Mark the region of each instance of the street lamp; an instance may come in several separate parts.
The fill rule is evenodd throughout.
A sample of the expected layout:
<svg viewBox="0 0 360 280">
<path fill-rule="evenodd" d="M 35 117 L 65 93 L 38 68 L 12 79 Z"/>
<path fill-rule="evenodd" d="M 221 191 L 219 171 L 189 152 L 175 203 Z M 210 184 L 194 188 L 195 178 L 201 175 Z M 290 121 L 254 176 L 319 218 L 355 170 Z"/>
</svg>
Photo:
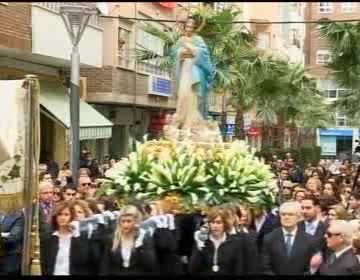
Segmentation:
<svg viewBox="0 0 360 280">
<path fill-rule="evenodd" d="M 79 114 L 80 95 L 79 97 L 80 89 L 80 56 L 78 50 L 78 45 L 92 15 L 96 14 L 96 9 L 87 6 L 77 4 L 71 5 L 67 4 L 60 7 L 60 14 L 63 20 L 73 46 L 71 56 L 71 68 L 70 91 L 70 109 L 71 131 L 71 169 L 73 181 L 76 187 L 78 185 L 78 181 L 80 150 L 79 128 L 80 112 Z"/>
</svg>

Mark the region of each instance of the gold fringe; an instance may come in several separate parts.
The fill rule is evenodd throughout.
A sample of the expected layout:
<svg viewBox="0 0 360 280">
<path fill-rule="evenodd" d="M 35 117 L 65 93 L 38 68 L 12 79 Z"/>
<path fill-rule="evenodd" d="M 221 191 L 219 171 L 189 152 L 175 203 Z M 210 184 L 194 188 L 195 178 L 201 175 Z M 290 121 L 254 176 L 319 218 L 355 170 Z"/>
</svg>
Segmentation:
<svg viewBox="0 0 360 280">
<path fill-rule="evenodd" d="M 0 194 L 0 208 L 1 210 L 6 212 L 11 211 L 15 209 L 20 209 L 24 207 L 24 193 L 20 192 L 22 193 L 8 194 Z"/>
</svg>

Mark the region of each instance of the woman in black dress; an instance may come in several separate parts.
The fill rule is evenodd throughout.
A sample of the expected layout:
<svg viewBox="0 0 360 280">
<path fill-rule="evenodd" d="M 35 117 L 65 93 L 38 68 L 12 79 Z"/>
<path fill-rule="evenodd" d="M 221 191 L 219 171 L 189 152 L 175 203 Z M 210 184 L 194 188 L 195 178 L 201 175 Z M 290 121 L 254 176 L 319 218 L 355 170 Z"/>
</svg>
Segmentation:
<svg viewBox="0 0 360 280">
<path fill-rule="evenodd" d="M 217 207 L 213 207 L 209 212 L 207 216 L 209 233 L 207 234 L 198 231 L 195 235 L 196 244 L 191 257 L 189 267 L 190 274 L 195 275 L 244 275 L 243 254 L 243 242 L 234 234 L 229 234 L 232 226 L 229 222 L 229 215 L 224 209 Z"/>
<path fill-rule="evenodd" d="M 71 224 L 75 216 L 74 209 L 70 202 L 64 201 L 58 204 L 52 216 L 52 223 L 54 231 L 45 237 L 42 255 L 43 269 L 43 275 L 89 275 L 92 268 L 96 265 L 94 257 L 94 249 L 92 246 L 90 241 L 85 237 L 80 236 L 79 232 L 75 231 Z"/>
<path fill-rule="evenodd" d="M 103 258 L 101 265 L 101 275 L 150 275 L 158 272 L 155 252 L 152 239 L 143 229 L 139 228 L 139 225 L 142 219 L 141 214 L 135 206 L 130 205 L 123 207 L 120 211 L 117 226 L 112 238 L 106 242 Z"/>
</svg>

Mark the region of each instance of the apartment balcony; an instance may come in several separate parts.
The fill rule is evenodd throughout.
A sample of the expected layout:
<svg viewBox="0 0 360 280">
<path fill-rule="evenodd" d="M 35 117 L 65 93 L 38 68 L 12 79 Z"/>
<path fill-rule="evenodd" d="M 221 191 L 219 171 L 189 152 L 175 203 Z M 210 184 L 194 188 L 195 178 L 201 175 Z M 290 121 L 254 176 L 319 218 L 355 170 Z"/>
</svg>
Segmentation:
<svg viewBox="0 0 360 280">
<path fill-rule="evenodd" d="M 32 2 L 32 54 L 36 56 L 41 56 L 45 64 L 58 66 L 62 65 L 65 67 L 70 65 L 70 57 L 72 48 L 72 44 L 62 19 L 59 12 L 62 5 L 81 4 L 92 7 L 96 7 L 96 3 L 74 2 Z M 98 15 L 93 15 L 90 19 L 89 23 L 79 44 L 80 61 L 82 65 L 89 66 L 102 67 L 103 63 L 103 30 L 99 27 Z"/>
</svg>

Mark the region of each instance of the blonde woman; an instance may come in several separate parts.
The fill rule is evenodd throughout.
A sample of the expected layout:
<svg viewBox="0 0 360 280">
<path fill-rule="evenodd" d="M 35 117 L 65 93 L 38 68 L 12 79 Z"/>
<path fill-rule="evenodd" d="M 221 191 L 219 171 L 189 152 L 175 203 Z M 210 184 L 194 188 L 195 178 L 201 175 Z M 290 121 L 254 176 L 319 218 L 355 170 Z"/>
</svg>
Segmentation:
<svg viewBox="0 0 360 280">
<path fill-rule="evenodd" d="M 142 216 L 138 209 L 135 206 L 129 205 L 122 208 L 119 214 L 118 223 L 114 233 L 112 239 L 107 241 L 104 250 L 103 259 L 101 265 L 101 275 L 144 275 L 157 272 L 157 265 L 156 256 L 151 237 L 143 229 L 139 228 L 139 225 L 142 220 Z"/>
<path fill-rule="evenodd" d="M 314 178 L 313 177 L 309 179 L 306 184 L 306 188 L 309 193 L 314 194 L 322 191 L 322 183 L 320 179 Z"/>
</svg>

